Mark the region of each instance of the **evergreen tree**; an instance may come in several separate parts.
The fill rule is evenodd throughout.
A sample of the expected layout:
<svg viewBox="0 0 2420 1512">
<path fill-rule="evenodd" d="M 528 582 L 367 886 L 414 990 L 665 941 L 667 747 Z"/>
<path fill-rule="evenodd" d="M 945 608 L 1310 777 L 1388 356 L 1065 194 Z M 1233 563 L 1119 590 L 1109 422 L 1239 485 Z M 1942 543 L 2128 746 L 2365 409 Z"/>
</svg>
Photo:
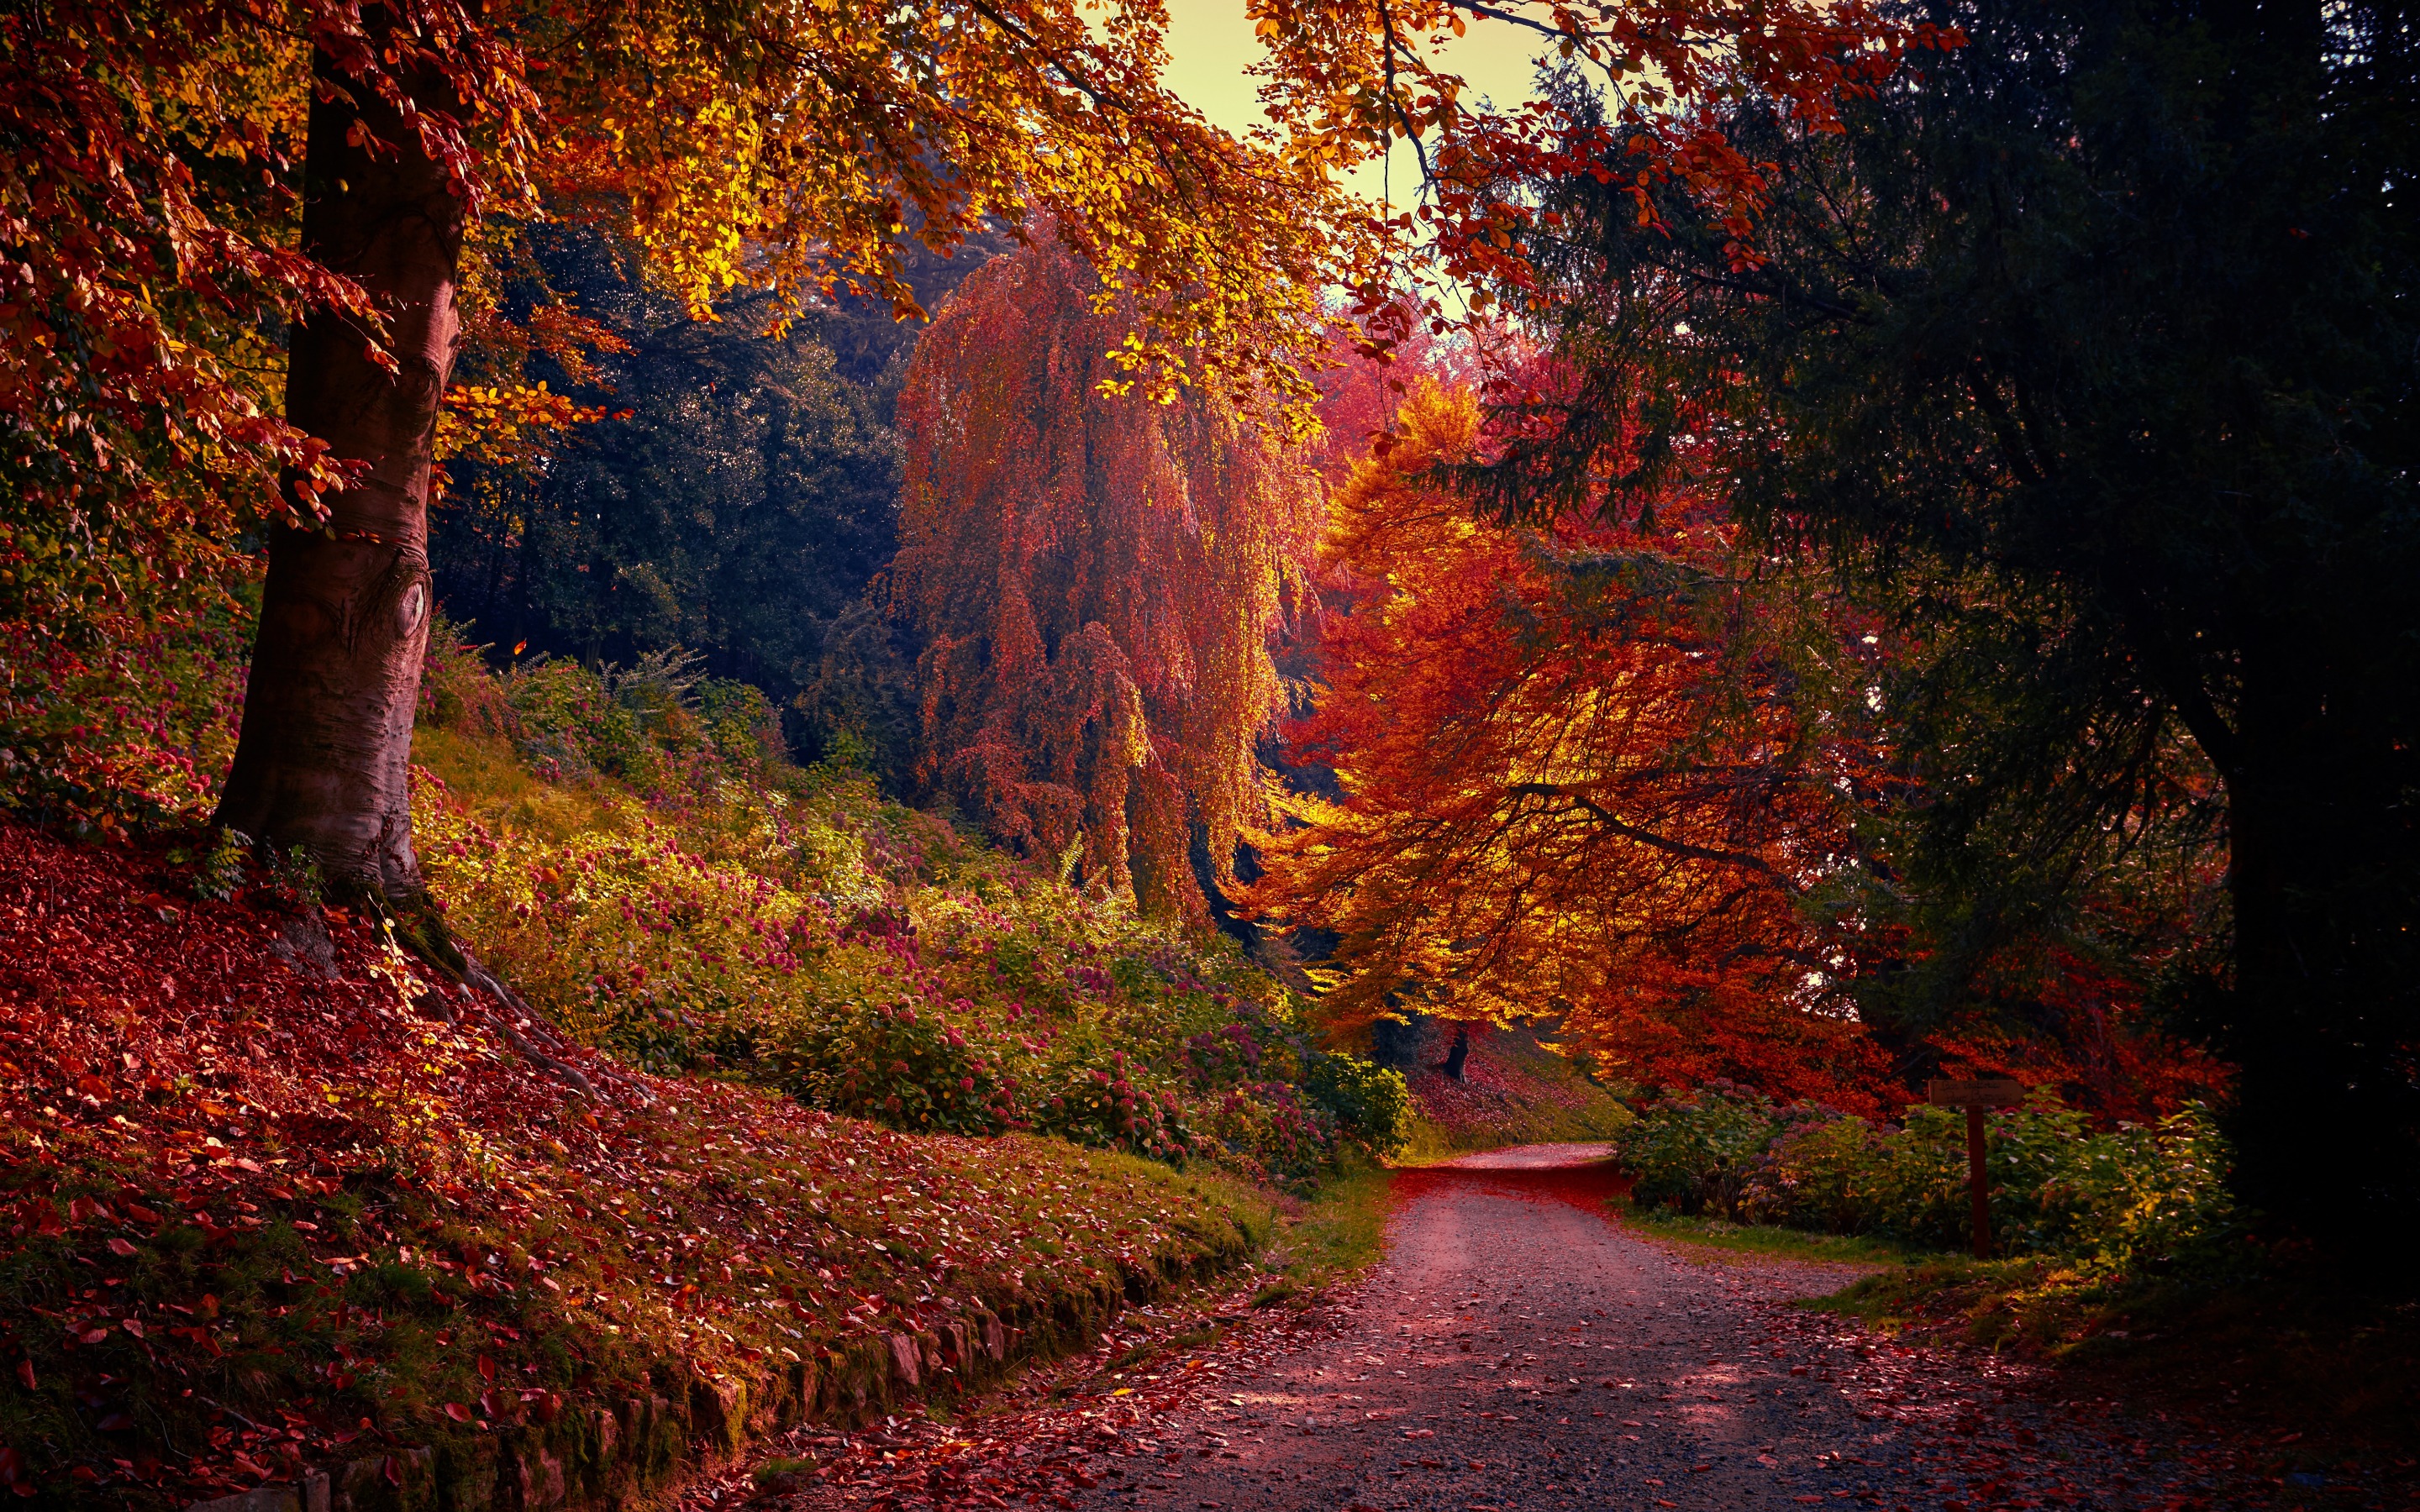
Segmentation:
<svg viewBox="0 0 2420 1512">
<path fill-rule="evenodd" d="M 1935 1000 L 1965 991 L 1993 941 L 2147 854 L 2215 833 L 2226 856 L 2223 957 L 2180 950 L 2166 998 L 2241 1070 L 2234 1118 L 2247 1195 L 2316 1228 L 2420 1228 L 2420 518 L 2414 501 L 2415 55 L 2396 7 L 2095 2 L 1912 6 L 1909 18 L 1962 28 L 1967 41 L 1846 104 L 1837 134 L 1751 98 L 1720 121 L 1745 156 L 1772 165 L 1752 245 L 1678 190 L 1627 174 L 1618 142 L 1594 176 L 1558 177 L 1531 245 L 1560 344 L 1557 379 L 1498 409 L 1501 458 L 1471 479 L 1500 513 L 1541 516 L 1581 500 L 1620 511 L 1683 478 L 1721 478 L 1770 549 L 1819 554 L 1892 619 L 1916 653 L 1887 698 L 1915 792 L 1900 874 L 1874 879 L 1935 927 L 1909 957 Z"/>
<path fill-rule="evenodd" d="M 568 258 L 565 285 L 626 348 L 599 360 L 594 381 L 569 392 L 613 410 L 610 418 L 581 427 L 538 469 L 458 464 L 432 541 L 432 563 L 448 610 L 485 638 L 600 662 L 678 646 L 701 653 L 713 674 L 752 682 L 786 705 L 816 679 L 826 627 L 857 599 L 894 548 L 899 447 L 885 420 L 897 363 L 888 358 L 865 383 L 845 378 L 815 320 L 775 337 L 762 333 L 767 312 L 755 301 L 733 303 L 718 323 L 694 322 L 669 301 L 625 285 L 597 261 Z"/>
</svg>

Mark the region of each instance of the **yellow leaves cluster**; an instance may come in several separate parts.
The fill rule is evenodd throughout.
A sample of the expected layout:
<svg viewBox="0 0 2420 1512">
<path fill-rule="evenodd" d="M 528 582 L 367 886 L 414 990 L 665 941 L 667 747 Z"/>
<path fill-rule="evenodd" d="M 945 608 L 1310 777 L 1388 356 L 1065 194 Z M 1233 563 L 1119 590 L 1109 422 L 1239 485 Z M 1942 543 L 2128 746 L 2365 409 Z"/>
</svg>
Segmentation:
<svg viewBox="0 0 2420 1512">
<path fill-rule="evenodd" d="M 583 406 L 550 390 L 544 379 L 535 383 L 457 384 L 448 390 L 439 414 L 434 456 L 441 462 L 452 457 L 472 458 L 501 465 L 525 465 L 545 456 L 557 438 L 576 425 L 602 420 L 607 412 L 602 406 Z"/>
<path fill-rule="evenodd" d="M 911 238 L 946 252 L 982 226 L 1049 227 L 1091 263 L 1128 326 L 1109 381 L 1165 399 L 1181 386 L 1210 384 L 1233 400 L 1274 405 L 1307 430 L 1321 290 L 1346 277 L 1357 231 L 1349 203 L 1325 173 L 1218 131 L 1159 84 L 1164 18 L 1154 8 L 1127 8 L 1096 26 L 1072 0 L 947 0 L 910 8 L 752 5 L 703 13 L 674 0 L 583 16 L 576 52 L 542 80 L 553 124 L 540 176 L 552 200 L 573 213 L 615 221 L 644 249 L 656 277 L 703 315 L 717 296 L 740 284 L 775 289 L 791 309 L 845 292 L 888 300 L 903 318 L 926 315 L 900 275 L 900 252 Z"/>
</svg>

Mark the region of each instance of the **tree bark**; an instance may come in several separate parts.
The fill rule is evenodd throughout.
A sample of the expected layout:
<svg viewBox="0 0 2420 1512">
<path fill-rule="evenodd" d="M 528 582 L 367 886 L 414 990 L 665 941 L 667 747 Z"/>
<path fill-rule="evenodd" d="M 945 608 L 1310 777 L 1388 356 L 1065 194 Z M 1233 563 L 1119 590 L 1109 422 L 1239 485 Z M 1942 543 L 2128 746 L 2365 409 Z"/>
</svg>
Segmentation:
<svg viewBox="0 0 2420 1512">
<path fill-rule="evenodd" d="M 1464 1081 L 1465 1068 L 1470 1046 L 1467 1025 L 1459 1025 L 1457 1028 L 1456 1037 L 1446 1059 L 1440 1069 L 1450 1078 L 1458 1082 Z"/>
<path fill-rule="evenodd" d="M 390 322 L 385 345 L 400 367 L 392 373 L 369 357 L 370 332 L 338 313 L 315 313 L 295 332 L 288 364 L 287 418 L 329 443 L 335 456 L 367 464 L 359 485 L 329 500 L 331 517 L 323 530 L 275 529 L 234 766 L 217 814 L 218 825 L 314 857 L 333 886 L 373 888 L 395 900 L 419 897 L 423 887 L 411 841 L 407 786 L 411 726 L 433 601 L 426 541 L 435 423 L 453 361 L 458 327 L 455 294 L 466 218 L 464 201 L 397 111 L 340 74 L 325 54 L 314 58 L 316 92 L 308 126 L 302 250 L 368 289 Z M 451 113 L 460 108 L 442 77 L 430 71 L 411 80 L 415 106 Z"/>
<path fill-rule="evenodd" d="M 2291 655 L 2257 647 L 2243 657 L 2238 732 L 2243 757 L 2227 778 L 2236 984 L 2218 1042 L 2241 1069 L 2230 1121 L 2240 1158 L 2238 1188 L 2260 1209 L 2324 1238 L 2351 1240 L 2345 1251 L 2403 1256 L 2420 1229 L 2420 1081 L 2412 1069 L 2420 1042 L 2410 859 L 2414 843 L 2402 756 L 2389 732 L 2371 727 L 2384 700 L 2338 674 L 2322 648 L 2296 645 Z"/>
</svg>

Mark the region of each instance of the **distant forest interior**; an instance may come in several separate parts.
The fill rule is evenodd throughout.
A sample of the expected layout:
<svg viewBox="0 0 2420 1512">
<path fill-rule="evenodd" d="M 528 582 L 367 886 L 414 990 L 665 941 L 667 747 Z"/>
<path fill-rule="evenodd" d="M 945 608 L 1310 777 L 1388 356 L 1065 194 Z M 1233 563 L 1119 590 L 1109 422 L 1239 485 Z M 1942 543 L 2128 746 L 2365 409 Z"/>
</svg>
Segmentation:
<svg viewBox="0 0 2420 1512">
<path fill-rule="evenodd" d="M 600 237 L 567 232 L 540 241 L 528 300 L 562 300 L 597 323 L 605 336 L 593 353 L 531 363 L 529 376 L 576 403 L 605 410 L 539 469 L 458 463 L 432 517 L 429 555 L 446 613 L 499 655 L 554 655 L 599 666 L 676 647 L 693 654 L 701 671 L 761 687 L 783 713 L 785 734 L 802 761 L 818 759 L 834 726 L 815 694 L 838 627 L 875 620 L 864 591 L 895 552 L 903 457 L 892 417 L 921 322 L 897 321 L 887 304 L 847 300 L 768 334 L 777 307 L 763 295 L 729 297 L 703 322 L 645 282 L 639 268 Z M 997 248 L 982 238 L 950 256 L 914 254 L 903 274 L 922 304 L 934 309 Z"/>
</svg>

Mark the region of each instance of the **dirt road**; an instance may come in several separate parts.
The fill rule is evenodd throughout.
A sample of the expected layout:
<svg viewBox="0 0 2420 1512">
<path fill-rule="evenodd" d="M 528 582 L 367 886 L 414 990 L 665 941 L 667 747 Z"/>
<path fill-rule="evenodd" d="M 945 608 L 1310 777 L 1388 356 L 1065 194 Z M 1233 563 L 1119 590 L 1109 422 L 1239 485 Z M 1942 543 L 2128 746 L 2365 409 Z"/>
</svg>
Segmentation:
<svg viewBox="0 0 2420 1512">
<path fill-rule="evenodd" d="M 1225 1341 L 1116 1374 L 1095 1367 L 1080 1390 L 954 1427 L 908 1422 L 833 1446 L 805 1506 L 1002 1506 L 1218 1509 L 1221 1512 L 1517 1512 L 1663 1506 L 1725 1512 L 1841 1504 L 1952 1512 L 2022 1506 L 2175 1509 L 2253 1504 L 2201 1479 L 2221 1445 L 2193 1444 L 2182 1427 L 2127 1420 L 2113 1404 L 2053 1401 L 2028 1371 L 1972 1350 L 1909 1350 L 1791 1303 L 1837 1288 L 1854 1274 L 1839 1268 L 1683 1254 L 1613 1222 L 1596 1149 L 1549 1145 L 1401 1174 L 1385 1260 L 1343 1305 L 1310 1321 L 1239 1323 Z"/>
</svg>

